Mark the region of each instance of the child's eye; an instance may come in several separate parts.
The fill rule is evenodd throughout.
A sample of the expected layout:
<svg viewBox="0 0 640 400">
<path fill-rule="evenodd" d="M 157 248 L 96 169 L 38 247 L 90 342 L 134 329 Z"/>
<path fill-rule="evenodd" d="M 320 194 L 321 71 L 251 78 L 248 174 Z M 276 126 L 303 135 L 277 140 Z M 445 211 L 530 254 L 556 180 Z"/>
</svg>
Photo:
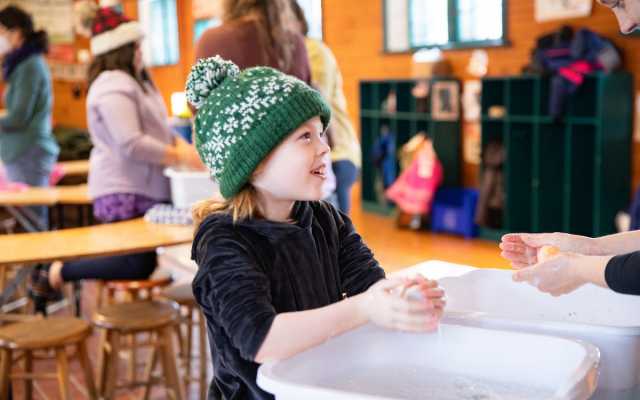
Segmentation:
<svg viewBox="0 0 640 400">
<path fill-rule="evenodd" d="M 310 132 L 306 132 L 300 136 L 300 139 L 309 140 L 311 140 L 311 134 Z"/>
</svg>

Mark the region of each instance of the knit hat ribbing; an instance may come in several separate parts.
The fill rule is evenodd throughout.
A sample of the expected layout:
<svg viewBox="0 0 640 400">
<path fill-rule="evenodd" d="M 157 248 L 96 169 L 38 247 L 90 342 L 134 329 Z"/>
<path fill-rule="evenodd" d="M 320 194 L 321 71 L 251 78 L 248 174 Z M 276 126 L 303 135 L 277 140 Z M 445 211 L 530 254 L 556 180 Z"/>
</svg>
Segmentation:
<svg viewBox="0 0 640 400">
<path fill-rule="evenodd" d="M 209 168 L 213 178 L 219 182 L 222 195 L 227 199 L 237 194 L 249 180 L 259 164 L 288 134 L 313 117 L 320 116 L 325 129 L 329 123 L 331 111 L 318 92 L 300 80 L 268 67 L 253 67 L 240 72 L 235 64 L 218 56 L 200 60 L 193 68 L 187 81 L 187 100 L 198 109 L 195 120 L 195 144 L 202 160 Z"/>
</svg>

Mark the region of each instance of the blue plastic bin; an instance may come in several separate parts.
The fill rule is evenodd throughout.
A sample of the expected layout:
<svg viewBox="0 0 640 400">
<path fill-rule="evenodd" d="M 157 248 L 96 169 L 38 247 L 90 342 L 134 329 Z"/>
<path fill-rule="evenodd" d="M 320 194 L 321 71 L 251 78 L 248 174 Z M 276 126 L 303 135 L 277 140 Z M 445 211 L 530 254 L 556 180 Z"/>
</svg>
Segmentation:
<svg viewBox="0 0 640 400">
<path fill-rule="evenodd" d="M 472 238 L 477 236 L 477 227 L 474 221 L 475 217 L 475 211 L 478 198 L 478 191 L 474 189 L 452 188 L 445 188 L 437 191 L 432 208 L 432 231 L 460 234 L 467 238 Z"/>
<path fill-rule="evenodd" d="M 189 143 L 191 143 L 192 131 L 192 124 L 190 119 L 174 117 L 171 120 L 170 124 L 172 128 L 177 134 L 183 138 Z"/>
</svg>

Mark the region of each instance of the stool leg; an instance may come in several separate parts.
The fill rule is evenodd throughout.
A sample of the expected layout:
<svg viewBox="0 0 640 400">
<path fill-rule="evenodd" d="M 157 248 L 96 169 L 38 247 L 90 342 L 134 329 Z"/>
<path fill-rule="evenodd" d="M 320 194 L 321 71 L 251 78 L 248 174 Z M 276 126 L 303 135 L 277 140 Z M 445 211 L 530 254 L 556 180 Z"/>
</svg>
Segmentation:
<svg viewBox="0 0 640 400">
<path fill-rule="evenodd" d="M 146 367 L 144 379 L 145 379 L 145 388 L 143 400 L 149 400 L 152 384 L 152 380 L 153 372 L 157 363 L 158 359 L 158 349 L 157 345 L 152 348 L 149 361 Z"/>
<path fill-rule="evenodd" d="M 114 303 L 115 301 L 115 290 L 110 288 L 107 288 L 106 293 L 106 304 L 109 305 Z"/>
<path fill-rule="evenodd" d="M 25 351 L 24 365 L 24 369 L 27 374 L 31 374 L 33 371 L 33 362 L 32 351 Z M 30 377 L 25 380 L 25 400 L 32 400 L 33 396 L 33 381 Z"/>
<path fill-rule="evenodd" d="M 100 280 L 94 282 L 96 282 L 96 309 L 98 310 L 102 307 L 103 303 L 104 291 L 104 282 Z"/>
<path fill-rule="evenodd" d="M 207 370 L 208 362 L 207 355 L 208 351 L 207 342 L 207 335 L 204 315 L 200 309 L 197 310 L 198 326 L 199 354 L 199 376 L 200 400 L 206 400 L 208 384 L 207 379 Z"/>
<path fill-rule="evenodd" d="M 0 352 L 0 398 L 4 399 L 9 398 L 10 390 L 10 378 L 11 366 L 12 354 L 11 350 L 7 349 L 2 349 Z"/>
<path fill-rule="evenodd" d="M 127 339 L 130 349 L 129 366 L 128 364 L 129 372 L 129 379 L 132 383 L 136 381 L 137 359 L 137 342 L 136 333 L 132 333 Z"/>
<path fill-rule="evenodd" d="M 189 383 L 191 380 L 192 367 L 193 329 L 193 317 L 194 311 L 193 307 L 188 307 L 186 316 L 187 320 L 186 328 L 185 353 L 184 355 L 186 363 L 185 367 L 185 371 L 184 388 L 187 393 L 189 389 Z"/>
<path fill-rule="evenodd" d="M 98 392 L 103 397 L 105 392 L 106 387 L 107 367 L 107 362 L 109 354 L 106 347 L 109 341 L 109 332 L 105 329 L 100 329 L 99 333 L 98 346 L 97 370 L 96 372 Z"/>
<path fill-rule="evenodd" d="M 109 336 L 110 350 L 109 357 L 107 363 L 107 375 L 105 391 L 105 399 L 112 399 L 114 396 L 116 386 L 119 355 L 121 341 L 121 337 L 120 333 L 116 331 L 112 331 Z"/>
<path fill-rule="evenodd" d="M 161 355 L 163 359 L 164 375 L 167 380 L 167 385 L 173 392 L 173 398 L 176 400 L 184 400 L 184 390 L 182 386 L 182 381 L 179 377 L 177 369 L 172 333 L 173 333 L 171 325 L 161 329 L 160 336 L 161 350 L 162 354 Z"/>
<path fill-rule="evenodd" d="M 64 346 L 56 349 L 57 368 L 58 380 L 61 398 L 63 400 L 72 400 L 71 395 L 70 389 L 69 372 L 69 366 L 66 352 Z"/>
<path fill-rule="evenodd" d="M 86 345 L 86 341 L 83 340 L 77 344 L 77 349 L 81 366 L 83 370 L 85 380 L 85 384 L 91 400 L 97 400 L 98 397 L 95 385 L 92 366 L 89 358 Z"/>
<path fill-rule="evenodd" d="M 73 291 L 74 311 L 74 315 L 79 318 L 81 318 L 82 309 L 81 305 L 82 293 L 82 282 L 80 281 L 75 281 L 72 283 Z"/>
</svg>

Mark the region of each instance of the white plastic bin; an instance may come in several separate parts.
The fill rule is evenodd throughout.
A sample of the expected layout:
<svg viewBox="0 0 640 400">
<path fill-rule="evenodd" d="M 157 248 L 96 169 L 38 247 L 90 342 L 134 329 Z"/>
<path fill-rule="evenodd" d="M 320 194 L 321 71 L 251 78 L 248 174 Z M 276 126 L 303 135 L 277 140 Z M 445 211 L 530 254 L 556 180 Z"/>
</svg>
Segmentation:
<svg viewBox="0 0 640 400">
<path fill-rule="evenodd" d="M 257 382 L 260 387 L 275 395 L 276 400 L 321 400 L 426 399 L 449 400 L 480 399 L 486 400 L 569 399 L 587 399 L 593 391 L 597 380 L 598 350 L 590 344 L 547 336 L 498 331 L 443 324 L 438 333 L 416 334 L 399 332 L 368 325 L 334 338 L 319 346 L 284 361 L 264 364 L 259 368 Z"/>
<path fill-rule="evenodd" d="M 438 279 L 448 299 L 445 317 L 446 322 L 479 327 L 545 334 L 582 340 L 593 344 L 601 350 L 601 360 L 599 384 L 593 399 L 640 400 L 640 297 L 618 294 L 612 291 L 592 285 L 587 285 L 568 295 L 554 297 L 539 291 L 531 285 L 512 281 L 512 270 L 482 269 L 436 261 L 430 261 L 400 272 L 402 274 L 412 274 L 418 272 L 430 278 Z"/>
<path fill-rule="evenodd" d="M 171 192 L 173 205 L 177 208 L 189 208 L 195 203 L 201 200 L 212 198 L 216 198 L 221 199 L 218 184 L 212 180 L 208 172 L 204 171 L 184 171 L 173 168 L 167 168 L 164 172 L 166 176 L 170 179 Z"/>
</svg>

